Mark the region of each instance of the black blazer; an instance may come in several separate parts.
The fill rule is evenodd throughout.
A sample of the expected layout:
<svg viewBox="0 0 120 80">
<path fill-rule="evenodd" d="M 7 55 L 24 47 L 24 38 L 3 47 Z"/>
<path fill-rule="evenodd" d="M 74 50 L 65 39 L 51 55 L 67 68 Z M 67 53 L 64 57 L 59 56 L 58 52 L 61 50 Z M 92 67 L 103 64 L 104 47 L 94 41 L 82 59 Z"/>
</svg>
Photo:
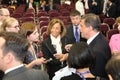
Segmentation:
<svg viewBox="0 0 120 80">
<path fill-rule="evenodd" d="M 67 29 L 66 38 L 66 44 L 71 44 L 76 43 L 76 40 L 74 36 L 73 26 L 74 25 L 70 24 Z M 82 41 L 86 42 L 86 39 L 85 39 L 81 37 L 81 32 L 80 34 L 80 41 Z"/>
<path fill-rule="evenodd" d="M 61 66 L 61 62 L 53 56 L 56 52 L 55 48 L 54 47 L 51 42 L 50 35 L 47 39 L 42 42 L 41 47 L 43 54 L 43 56 L 47 59 L 53 58 L 51 59 L 54 59 L 46 64 L 47 68 L 47 71 L 51 79 L 53 77 L 55 72 L 65 66 L 66 66 L 66 62 L 63 62 L 63 66 Z M 62 51 L 64 55 L 66 52 L 65 47 L 64 49 L 65 45 L 65 38 L 61 38 L 62 47 Z"/>
<path fill-rule="evenodd" d="M 8 3 L 12 1 L 8 0 L 1 0 L 1 3 L 4 4 L 10 5 L 10 3 Z"/>
<path fill-rule="evenodd" d="M 116 8 L 116 10 L 117 16 L 115 17 L 119 17 L 120 15 L 120 0 L 115 0 Z"/>
<path fill-rule="evenodd" d="M 55 59 L 53 55 L 54 53 L 55 55 L 56 51 L 53 45 L 52 44 L 52 40 L 51 42 L 50 36 L 42 42 L 41 47 L 43 54 L 43 56 L 47 59 L 51 58 Z M 64 49 L 65 45 L 65 38 L 66 37 L 62 38 L 61 37 L 62 49 L 63 54 L 67 53 L 66 52 L 65 47 Z M 56 60 L 55 61 L 56 63 Z"/>
<path fill-rule="evenodd" d="M 53 4 L 60 4 L 60 1 L 62 0 L 53 0 Z"/>
<path fill-rule="evenodd" d="M 30 69 L 29 69 L 25 67 L 21 67 L 19 68 L 9 72 L 6 74 L 5 75 L 3 78 L 3 80 L 49 80 L 49 77 L 46 72 L 40 70 Z"/>
<path fill-rule="evenodd" d="M 104 36 L 100 33 L 99 33 L 97 37 L 96 35 L 96 37 L 89 45 L 93 50 L 94 51 L 96 56 L 96 60 L 94 66 L 92 66 L 90 70 L 91 70 L 92 74 L 96 75 L 94 76 L 107 77 L 107 74 L 105 70 L 105 66 L 107 62 L 111 57 L 111 53 L 109 45 Z"/>
<path fill-rule="evenodd" d="M 89 12 L 92 13 L 98 14 L 102 13 L 101 6 L 102 0 L 95 0 L 96 3 L 97 1 L 97 6 L 92 5 L 93 0 L 88 0 Z"/>
<path fill-rule="evenodd" d="M 50 7 L 50 5 L 46 5 L 45 10 L 45 11 L 49 12 L 47 11 L 51 10 Z M 56 5 L 53 4 L 52 7 L 53 11 L 54 10 L 56 9 Z"/>
<path fill-rule="evenodd" d="M 109 16 L 108 17 L 116 18 L 117 14 L 116 16 L 116 4 L 114 3 L 113 2 L 109 9 L 107 13 L 108 13 Z"/>
</svg>

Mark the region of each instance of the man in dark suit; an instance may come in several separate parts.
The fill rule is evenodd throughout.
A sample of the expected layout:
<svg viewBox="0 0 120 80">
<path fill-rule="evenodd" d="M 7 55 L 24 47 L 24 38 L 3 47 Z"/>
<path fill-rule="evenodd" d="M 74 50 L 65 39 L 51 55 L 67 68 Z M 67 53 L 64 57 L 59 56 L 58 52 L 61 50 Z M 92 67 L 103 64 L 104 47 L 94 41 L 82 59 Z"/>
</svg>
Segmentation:
<svg viewBox="0 0 120 80">
<path fill-rule="evenodd" d="M 117 16 L 115 17 L 119 17 L 120 15 L 120 0 L 115 0 L 116 8 L 116 10 Z"/>
<path fill-rule="evenodd" d="M 25 57 L 27 52 L 28 52 L 28 49 L 30 45 L 28 41 L 19 35 L 19 34 L 11 32 L 1 32 L 0 35 L 0 70 L 4 71 L 5 74 L 2 80 L 49 80 L 49 78 L 47 74 L 47 73 L 44 72 L 40 70 L 29 69 L 25 67 L 23 63 L 22 63 Z"/>
<path fill-rule="evenodd" d="M 62 4 L 60 2 L 62 1 L 60 0 L 53 0 L 53 4 L 57 5 L 55 4 Z"/>
<path fill-rule="evenodd" d="M 75 10 L 76 11 L 72 11 L 70 14 L 70 17 L 72 24 L 69 25 L 67 29 L 66 38 L 66 44 L 65 48 L 68 52 L 73 43 L 76 43 L 82 41 L 86 41 L 86 39 L 82 38 L 81 35 L 79 27 L 80 27 L 80 21 L 81 15 L 79 11 Z M 76 37 L 76 27 L 77 29 L 78 34 Z M 78 36 L 78 40 L 77 38 Z"/>
<path fill-rule="evenodd" d="M 81 19 L 80 25 L 81 24 L 80 28 L 82 37 L 86 38 L 87 40 L 88 45 L 92 48 L 95 53 L 96 57 L 96 59 L 94 65 L 91 66 L 90 69 L 93 75 L 102 77 L 106 79 L 107 80 L 108 78 L 107 74 L 105 70 L 105 66 L 107 62 L 111 57 L 111 53 L 109 45 L 105 38 L 100 32 L 100 28 L 99 26 L 101 22 L 100 21 L 99 17 L 97 15 L 93 14 L 88 14 L 84 15 Z"/>
<path fill-rule="evenodd" d="M 56 5 L 54 5 L 52 0 L 49 0 L 49 2 L 46 6 L 45 9 L 48 13 L 49 10 L 55 10 L 56 9 Z"/>
<path fill-rule="evenodd" d="M 102 13 L 101 7 L 102 1 L 103 0 L 88 0 L 89 12 L 91 13 L 98 14 Z"/>
<path fill-rule="evenodd" d="M 106 14 L 107 17 L 116 18 L 117 14 L 115 13 L 117 12 L 116 9 L 117 8 L 115 3 L 113 3 L 113 0 L 108 0 L 108 4 Z"/>
</svg>

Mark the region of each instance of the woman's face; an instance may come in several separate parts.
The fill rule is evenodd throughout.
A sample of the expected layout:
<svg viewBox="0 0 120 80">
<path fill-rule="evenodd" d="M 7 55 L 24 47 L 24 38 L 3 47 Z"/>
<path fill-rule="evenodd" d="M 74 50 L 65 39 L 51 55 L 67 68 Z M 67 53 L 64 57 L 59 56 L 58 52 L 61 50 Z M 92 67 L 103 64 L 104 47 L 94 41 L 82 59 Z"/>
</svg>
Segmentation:
<svg viewBox="0 0 120 80">
<path fill-rule="evenodd" d="M 31 42 L 34 42 L 39 40 L 39 34 L 37 28 L 36 28 L 33 33 L 31 33 L 28 37 L 27 35 L 27 39 Z"/>
<path fill-rule="evenodd" d="M 14 32 L 18 33 L 19 31 L 20 30 L 18 21 L 14 22 L 11 26 L 6 27 L 6 31 L 9 32 Z"/>
<path fill-rule="evenodd" d="M 60 34 L 61 30 L 61 26 L 60 23 L 56 23 L 52 26 L 51 31 L 51 35 L 57 38 Z"/>
</svg>

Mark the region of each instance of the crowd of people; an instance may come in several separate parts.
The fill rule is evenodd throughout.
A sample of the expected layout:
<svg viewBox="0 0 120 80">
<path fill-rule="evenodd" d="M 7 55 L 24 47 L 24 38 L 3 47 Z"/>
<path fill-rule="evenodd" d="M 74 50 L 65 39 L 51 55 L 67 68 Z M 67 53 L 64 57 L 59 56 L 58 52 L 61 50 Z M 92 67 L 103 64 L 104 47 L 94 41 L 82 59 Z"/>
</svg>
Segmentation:
<svg viewBox="0 0 120 80">
<path fill-rule="evenodd" d="M 21 25 L 18 20 L 12 17 L 10 17 L 10 13 L 7 8 L 1 8 L 0 11 L 0 56 L 1 54 L 0 61 L 0 80 L 25 80 L 23 79 L 30 80 L 74 80 L 72 79 L 79 80 L 119 80 L 119 69 L 120 65 L 119 64 L 120 58 L 119 53 L 120 55 L 120 44 L 119 46 L 120 39 L 120 35 L 116 34 L 112 36 L 109 42 L 107 41 L 105 37 L 100 31 L 100 27 L 101 21 L 98 15 L 99 14 L 103 13 L 107 17 L 111 17 L 116 19 L 116 21 L 114 21 L 118 24 L 118 28 L 120 31 L 120 25 L 119 8 L 115 8 L 119 5 L 116 4 L 117 0 L 113 2 L 112 0 L 108 0 L 106 5 L 105 3 L 101 10 L 102 0 L 78 0 L 75 4 L 75 8 L 76 10 L 71 11 L 69 16 L 71 21 L 71 23 L 66 27 L 61 19 L 54 18 L 49 21 L 46 32 L 48 37 L 43 41 L 39 44 L 36 42 L 39 42 L 40 36 L 38 26 L 36 23 L 30 22 L 23 22 Z M 50 1 L 43 0 L 39 1 L 35 1 L 35 5 L 33 0 L 29 0 L 33 8 L 36 9 L 36 4 L 40 4 L 39 9 L 42 10 L 46 10 L 47 13 L 49 10 L 56 9 L 56 5 L 53 4 L 54 0 L 48 0 Z M 45 71 L 41 71 L 41 65 L 45 64 Z M 43 56 L 38 58 L 38 54 L 41 49 Z M 105 12 L 103 11 L 104 7 L 105 6 L 106 6 L 106 8 Z M 85 10 L 88 10 L 88 13 L 86 14 Z M 27 8 L 29 8 L 29 5 L 27 3 Z M 40 46 L 40 50 L 39 49 L 38 46 Z M 114 13 L 117 12 L 117 14 Z"/>
</svg>

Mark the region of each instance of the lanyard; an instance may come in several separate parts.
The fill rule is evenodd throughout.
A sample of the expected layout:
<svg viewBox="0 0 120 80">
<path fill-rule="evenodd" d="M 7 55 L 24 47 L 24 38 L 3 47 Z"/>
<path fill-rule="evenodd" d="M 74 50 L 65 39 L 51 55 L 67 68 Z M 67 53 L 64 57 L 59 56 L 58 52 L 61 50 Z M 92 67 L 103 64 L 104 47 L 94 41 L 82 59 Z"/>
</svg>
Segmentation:
<svg viewBox="0 0 120 80">
<path fill-rule="evenodd" d="M 78 75 L 82 77 L 82 80 L 86 80 L 84 76 L 86 74 L 90 73 L 90 71 L 87 71 L 83 72 L 76 72 Z"/>
</svg>

